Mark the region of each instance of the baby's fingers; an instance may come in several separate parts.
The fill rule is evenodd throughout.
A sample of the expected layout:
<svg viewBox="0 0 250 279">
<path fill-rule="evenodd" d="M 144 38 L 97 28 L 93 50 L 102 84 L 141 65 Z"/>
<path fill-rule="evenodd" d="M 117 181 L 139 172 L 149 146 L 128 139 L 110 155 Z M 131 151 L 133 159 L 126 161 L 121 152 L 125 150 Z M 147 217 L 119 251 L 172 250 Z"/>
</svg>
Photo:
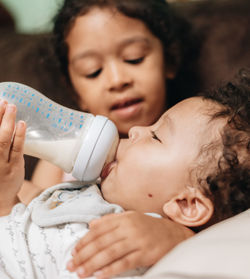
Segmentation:
<svg viewBox="0 0 250 279">
<path fill-rule="evenodd" d="M 116 268 L 112 269 L 107 269 L 107 273 L 113 273 L 110 275 L 114 275 L 123 271 L 130 269 L 130 265 L 132 265 L 132 262 L 128 261 L 128 255 L 135 252 L 135 248 L 129 246 L 127 240 L 121 240 L 98 252 L 81 265 L 75 270 L 80 278 L 84 278 L 93 274 L 102 269 L 113 265 L 117 261 L 124 263 L 117 266 L 117 270 Z M 120 259 L 125 259 L 123 261 Z"/>
<path fill-rule="evenodd" d="M 5 160 L 8 161 L 9 159 L 9 155 L 12 138 L 14 131 L 15 127 L 16 111 L 16 106 L 12 104 L 8 104 L 3 115 L 0 128 L 0 153 Z"/>
<path fill-rule="evenodd" d="M 95 239 L 95 240 L 88 244 L 84 246 L 79 250 L 74 252 L 73 254 L 73 258 L 67 268 L 71 271 L 75 271 L 76 268 L 81 265 L 85 263 L 85 262 L 92 261 L 92 258 L 101 253 L 102 253 L 103 250 L 107 251 L 113 245 L 118 242 L 122 242 L 124 238 L 123 238 L 115 233 L 110 234 L 110 233 L 101 236 Z M 100 262 L 103 263 L 103 261 Z"/>
<path fill-rule="evenodd" d="M 6 100 L 0 99 L 0 124 L 1 126 L 1 122 L 6 108 L 7 102 Z"/>
<path fill-rule="evenodd" d="M 139 253 L 138 251 L 134 251 L 130 253 L 114 262 L 110 263 L 100 270 L 99 270 L 94 274 L 97 279 L 103 279 L 110 278 L 116 275 L 120 274 L 129 270 L 132 270 L 136 268 L 139 264 L 138 260 L 140 257 Z"/>
<path fill-rule="evenodd" d="M 12 145 L 10 155 L 10 161 L 15 162 L 13 161 L 17 161 L 21 158 L 22 160 L 23 152 L 23 147 L 25 139 L 26 125 L 24 121 L 19 121 L 16 126 L 16 129 Z"/>
<path fill-rule="evenodd" d="M 119 225 L 114 221 L 114 217 L 117 217 L 113 214 L 111 214 L 103 217 L 99 219 L 93 221 L 89 224 L 90 230 L 83 238 L 79 240 L 74 249 L 75 253 L 79 251 L 84 247 L 91 243 L 96 239 L 110 233 L 115 230 L 116 230 Z M 115 214 L 118 215 L 120 214 Z"/>
</svg>

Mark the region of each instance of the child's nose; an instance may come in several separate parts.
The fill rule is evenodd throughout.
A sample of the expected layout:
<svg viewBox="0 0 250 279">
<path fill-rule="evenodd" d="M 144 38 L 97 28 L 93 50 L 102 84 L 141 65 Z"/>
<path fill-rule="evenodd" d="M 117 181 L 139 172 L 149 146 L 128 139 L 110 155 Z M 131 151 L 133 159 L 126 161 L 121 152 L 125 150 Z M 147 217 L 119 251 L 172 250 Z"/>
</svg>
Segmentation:
<svg viewBox="0 0 250 279">
<path fill-rule="evenodd" d="M 109 90 L 109 91 L 114 92 L 118 92 L 122 91 L 130 86 L 132 82 L 130 77 L 121 64 L 122 63 L 117 62 L 113 62 L 108 65 L 107 74 L 107 79 Z"/>
</svg>

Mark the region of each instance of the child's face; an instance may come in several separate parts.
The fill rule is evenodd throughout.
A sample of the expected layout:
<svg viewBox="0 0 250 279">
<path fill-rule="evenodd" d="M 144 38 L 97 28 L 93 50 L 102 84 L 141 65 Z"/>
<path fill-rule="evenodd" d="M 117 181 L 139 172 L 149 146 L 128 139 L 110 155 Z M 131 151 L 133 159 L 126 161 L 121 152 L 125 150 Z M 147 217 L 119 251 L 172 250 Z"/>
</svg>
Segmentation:
<svg viewBox="0 0 250 279">
<path fill-rule="evenodd" d="M 127 17 L 117 12 L 106 9 L 95 8 L 86 14 L 77 18 L 74 25 L 66 39 L 69 49 L 69 72 L 72 83 L 81 98 L 81 107 L 91 113 L 104 115 L 114 121 L 117 126 L 120 133 L 126 135 L 132 126 L 139 125 L 141 126 L 150 125 L 156 121 L 165 110 L 166 100 L 166 78 L 173 78 L 173 74 L 167 71 L 165 67 L 163 49 L 161 41 L 150 32 L 143 22 L 139 20 Z"/>
<path fill-rule="evenodd" d="M 197 162 L 197 157 L 202 146 L 214 139 L 220 138 L 219 131 L 223 124 L 210 124 L 209 117 L 204 113 L 209 109 L 216 107 L 211 101 L 205 101 L 198 97 L 182 101 L 167 111 L 154 125 L 147 127 L 134 127 L 129 132 L 129 138 L 121 140 L 117 153 L 116 161 L 104 168 L 102 175 L 104 179 L 101 185 L 104 198 L 111 203 L 117 203 L 127 210 L 138 210 L 144 212 L 155 212 L 164 215 L 162 211 L 162 206 L 168 201 L 183 190 L 188 186 L 195 186 L 191 184 L 190 170 Z"/>
</svg>

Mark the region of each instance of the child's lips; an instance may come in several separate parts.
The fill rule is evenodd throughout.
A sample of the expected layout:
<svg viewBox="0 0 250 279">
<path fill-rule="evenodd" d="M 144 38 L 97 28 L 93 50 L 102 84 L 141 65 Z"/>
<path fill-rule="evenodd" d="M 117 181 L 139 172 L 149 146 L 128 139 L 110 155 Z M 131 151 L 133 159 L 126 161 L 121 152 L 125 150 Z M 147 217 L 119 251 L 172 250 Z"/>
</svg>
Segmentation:
<svg viewBox="0 0 250 279">
<path fill-rule="evenodd" d="M 104 180 L 109 174 L 114 166 L 116 162 L 117 161 L 112 161 L 112 162 L 105 164 L 100 175 L 101 179 Z"/>
<path fill-rule="evenodd" d="M 143 100 L 142 98 L 133 98 L 129 99 L 125 99 L 115 103 L 113 106 L 112 104 L 111 111 L 114 113 L 120 118 L 127 119 L 136 115 L 140 110 L 142 106 Z"/>
</svg>

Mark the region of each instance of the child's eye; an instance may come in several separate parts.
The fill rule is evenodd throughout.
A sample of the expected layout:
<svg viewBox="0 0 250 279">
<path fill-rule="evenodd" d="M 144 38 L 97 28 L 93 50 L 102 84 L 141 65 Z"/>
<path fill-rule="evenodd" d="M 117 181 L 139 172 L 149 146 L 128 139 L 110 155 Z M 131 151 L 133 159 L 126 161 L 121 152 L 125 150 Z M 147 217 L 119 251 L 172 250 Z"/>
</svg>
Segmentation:
<svg viewBox="0 0 250 279">
<path fill-rule="evenodd" d="M 154 131 L 151 131 L 152 138 L 160 142 L 161 144 L 161 141 L 158 137 Z"/>
<path fill-rule="evenodd" d="M 90 74 L 86 75 L 86 78 L 92 79 L 90 78 L 95 78 L 101 73 L 102 69 L 98 69 L 98 70 Z"/>
<path fill-rule="evenodd" d="M 135 59 L 130 59 L 132 60 L 128 59 L 130 60 L 124 60 L 128 63 L 133 64 L 137 64 L 141 63 L 144 59 L 144 57 L 142 57 Z"/>
</svg>

